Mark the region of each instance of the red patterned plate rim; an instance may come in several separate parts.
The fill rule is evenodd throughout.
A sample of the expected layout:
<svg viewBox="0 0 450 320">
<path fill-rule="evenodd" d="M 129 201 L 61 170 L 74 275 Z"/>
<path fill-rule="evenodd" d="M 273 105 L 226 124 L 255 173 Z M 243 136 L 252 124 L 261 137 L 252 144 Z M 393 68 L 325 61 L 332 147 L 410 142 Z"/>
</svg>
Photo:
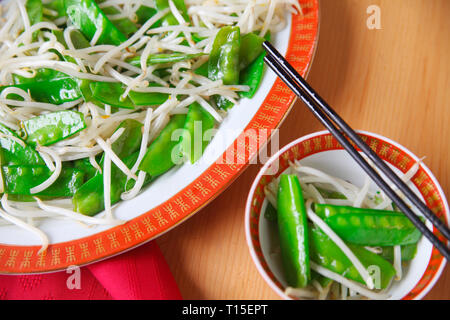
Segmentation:
<svg viewBox="0 0 450 320">
<path fill-rule="evenodd" d="M 295 159 L 299 160 L 321 152 L 335 150 L 343 150 L 335 138 L 327 131 L 322 131 L 299 138 L 284 147 L 267 162 L 257 175 L 251 188 L 246 205 L 245 227 L 247 243 L 253 260 L 258 270 L 265 280 L 281 297 L 285 297 L 282 286 L 270 270 L 262 252 L 259 237 L 259 222 L 264 196 L 263 187 L 287 168 L 289 162 Z M 404 173 L 408 171 L 419 159 L 408 149 L 389 139 L 380 135 L 363 131 L 358 131 L 363 140 L 384 160 L 393 165 Z M 450 217 L 448 204 L 444 193 L 437 180 L 427 166 L 421 163 L 420 168 L 412 180 L 430 208 L 449 225 Z M 422 299 L 431 289 L 439 278 L 446 264 L 445 258 L 433 247 L 431 255 L 424 273 L 411 291 L 401 299 L 405 300 Z M 278 158 L 280 159 L 277 174 L 270 176 L 264 174 L 272 163 Z M 442 241 L 446 241 L 440 232 L 433 227 L 433 232 Z"/>
<path fill-rule="evenodd" d="M 0 274 L 25 274 L 61 271 L 72 265 L 80 266 L 99 261 L 127 251 L 164 234 L 189 218 L 199 211 L 228 187 L 248 165 L 249 161 L 269 139 L 258 144 L 258 149 L 246 154 L 243 164 L 213 164 L 194 181 L 167 201 L 145 213 L 129 221 L 125 224 L 84 238 L 50 245 L 46 252 L 38 255 L 40 246 L 21 246 L 0 244 Z M 308 73 L 316 48 L 319 29 L 319 0 L 298 0 L 304 11 L 303 17 L 293 14 L 292 19 L 290 37 L 286 57 L 289 62 L 304 76 Z M 277 78 L 260 108 L 238 138 L 223 154 L 228 154 L 237 150 L 237 140 L 249 130 L 260 129 L 272 130 L 278 128 L 294 104 L 296 96 Z"/>
</svg>

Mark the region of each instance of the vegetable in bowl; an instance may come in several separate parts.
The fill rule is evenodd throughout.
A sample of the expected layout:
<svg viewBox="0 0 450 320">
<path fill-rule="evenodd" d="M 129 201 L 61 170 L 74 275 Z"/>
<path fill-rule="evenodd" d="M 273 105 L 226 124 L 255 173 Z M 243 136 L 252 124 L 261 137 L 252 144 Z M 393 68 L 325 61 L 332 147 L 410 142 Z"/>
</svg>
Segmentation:
<svg viewBox="0 0 450 320">
<path fill-rule="evenodd" d="M 195 122 L 200 122 L 204 130 L 218 127 L 229 109 L 237 106 L 240 98 L 251 98 L 258 88 L 263 72 L 261 42 L 271 34 L 284 28 L 287 9 L 299 8 L 296 1 L 264 1 L 256 3 L 240 0 L 199 3 L 195 0 L 118 1 L 64 0 L 50 1 L 20 0 L 3 3 L 4 18 L 0 27 L 0 79 L 0 122 L 2 218 L 35 233 L 48 243 L 41 231 L 34 226 L 34 220 L 63 216 L 90 224 L 113 224 L 122 223 L 114 218 L 112 206 L 122 200 L 132 199 L 149 183 L 184 161 L 194 163 L 200 159 L 207 145 L 203 142 L 201 150 L 195 150 L 188 142 L 188 136 L 194 134 Z M 185 130 L 180 139 L 173 141 L 172 134 L 178 129 Z M 28 216 L 19 215 L 20 211 L 33 213 Z M 178 156 L 173 158 L 175 148 Z"/>
<path fill-rule="evenodd" d="M 265 193 L 267 204 L 264 216 L 275 235 L 275 253 L 281 263 L 286 295 L 294 298 L 311 299 L 387 299 L 393 283 L 402 280 L 404 271 L 415 256 L 421 234 L 403 214 L 397 211 L 390 200 L 382 192 L 376 193 L 369 191 L 370 179 L 366 177 L 366 182 L 362 188 L 316 169 L 302 165 L 296 160 L 288 169 L 266 186 Z M 415 164 L 403 178 L 407 180 L 417 172 L 419 165 Z"/>
</svg>

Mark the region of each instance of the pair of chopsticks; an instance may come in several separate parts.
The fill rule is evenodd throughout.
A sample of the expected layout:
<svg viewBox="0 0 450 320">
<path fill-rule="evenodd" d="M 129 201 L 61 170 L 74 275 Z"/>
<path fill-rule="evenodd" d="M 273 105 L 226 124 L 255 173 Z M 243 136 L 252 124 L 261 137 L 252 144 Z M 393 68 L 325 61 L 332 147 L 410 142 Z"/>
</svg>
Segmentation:
<svg viewBox="0 0 450 320">
<path fill-rule="evenodd" d="M 353 146 L 350 141 L 354 143 L 373 163 L 411 202 L 442 234 L 446 239 L 450 239 L 450 230 L 416 195 L 389 167 L 360 137 L 319 95 L 296 71 L 272 45 L 266 41 L 263 46 L 267 53 L 264 60 L 267 64 L 309 108 L 318 119 L 330 132 L 351 156 L 369 176 L 411 221 L 416 227 L 440 252 L 450 262 L 450 250 L 448 246 L 440 241 L 426 226 L 404 201 L 363 157 Z"/>
</svg>

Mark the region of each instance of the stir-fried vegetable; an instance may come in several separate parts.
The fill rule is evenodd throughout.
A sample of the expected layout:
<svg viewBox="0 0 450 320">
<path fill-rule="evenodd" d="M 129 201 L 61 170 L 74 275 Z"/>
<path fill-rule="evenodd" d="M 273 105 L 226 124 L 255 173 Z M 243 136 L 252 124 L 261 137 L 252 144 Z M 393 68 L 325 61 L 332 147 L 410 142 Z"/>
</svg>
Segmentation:
<svg viewBox="0 0 450 320">
<path fill-rule="evenodd" d="M 82 130 L 86 127 L 83 114 L 77 111 L 63 110 L 41 115 L 42 116 L 35 117 L 22 122 L 23 131 L 26 138 L 26 142 L 32 145 L 38 144 L 44 146 L 48 146 L 71 136 Z"/>
<path fill-rule="evenodd" d="M 421 234 L 402 213 L 385 209 L 393 206 L 387 201 L 379 201 L 380 194 L 368 192 L 367 183 L 363 193 L 358 187 L 316 169 L 302 166 L 296 161 L 287 172 L 266 186 L 265 191 L 268 201 L 263 217 L 272 223 L 277 223 L 277 240 L 275 245 L 279 245 L 284 273 L 284 280 L 288 283 L 287 294 L 301 294 L 301 297 L 338 298 L 345 298 L 349 288 L 353 294 L 353 298 L 366 297 L 385 300 L 388 296 L 378 290 L 387 290 L 393 281 L 401 279 L 402 271 L 402 262 L 408 262 L 414 258 Z M 405 176 L 412 177 L 418 168 L 416 164 Z M 330 293 L 330 288 L 340 286 L 340 294 Z M 352 201 L 370 207 L 362 208 L 349 205 Z M 306 277 L 306 266 L 310 267 L 311 277 Z M 382 205 L 384 210 L 372 209 Z"/>
<path fill-rule="evenodd" d="M 194 103 L 190 106 L 184 126 L 184 131 L 181 140 L 181 152 L 193 163 L 198 162 L 209 142 L 208 140 L 204 139 L 205 133 L 214 128 L 215 124 L 215 119 L 197 103 Z"/>
<path fill-rule="evenodd" d="M 111 204 L 135 197 L 143 187 L 175 166 L 188 161 L 195 163 L 201 158 L 209 142 L 202 139 L 205 132 L 220 125 L 227 110 L 239 102 L 239 95 L 249 91 L 248 98 L 255 93 L 262 75 L 263 65 L 256 62 L 261 53 L 262 37 L 270 30 L 275 32 L 285 28 L 285 6 L 300 8 L 290 0 L 248 2 L 243 0 L 218 0 L 201 6 L 194 0 L 144 0 L 139 2 L 94 0 L 18 0 L 1 3 L 0 36 L 0 193 L 4 194 L 1 208 L 12 217 L 22 207 L 21 200 L 44 216 L 62 214 L 90 224 L 115 224 Z M 40 201 L 57 198 L 68 207 L 59 209 Z M 105 215 L 98 218 L 79 219 L 80 214 L 94 215 L 105 209 Z M 18 227 L 26 226 L 29 220 L 24 220 Z M 198 133 L 197 124 L 201 124 L 202 132 Z M 16 201 L 12 207 L 7 204 L 10 200 Z"/>
<path fill-rule="evenodd" d="M 174 161 L 181 157 L 181 151 L 178 146 L 179 145 L 179 141 L 173 139 L 173 134 L 175 131 L 183 128 L 185 123 L 186 117 L 185 115 L 174 115 L 166 127 L 162 131 L 160 134 L 150 146 L 147 151 L 139 167 L 140 170 L 144 171 L 153 177 L 157 177 L 166 172 L 176 165 Z"/>
<path fill-rule="evenodd" d="M 66 11 L 71 21 L 86 37 L 90 41 L 97 44 L 105 44 L 118 45 L 127 40 L 126 36 L 107 18 L 105 13 L 102 11 L 94 0 L 64 0 Z"/>
<path fill-rule="evenodd" d="M 309 257 L 309 243 L 307 214 L 300 184 L 296 175 L 283 175 L 280 180 L 277 203 L 278 205 L 278 223 L 280 239 L 280 245 L 283 264 L 287 281 L 290 286 L 301 288 L 306 287 L 311 278 L 310 274 Z"/>
<path fill-rule="evenodd" d="M 33 195 L 40 196 L 40 195 L 58 198 L 59 197 L 69 197 L 73 196 L 75 191 L 80 188 L 83 182 L 83 174 L 81 171 L 71 168 L 64 168 L 56 182 L 43 191 L 36 194 L 31 192 L 31 189 L 41 184 L 51 176 L 50 170 L 45 166 L 3 166 L 2 168 L 5 179 L 5 193 L 15 195 Z"/>
<path fill-rule="evenodd" d="M 403 245 L 417 243 L 421 236 L 420 232 L 407 217 L 400 213 L 389 211 L 357 208 L 345 206 L 339 206 L 316 204 L 315 208 L 315 212 L 325 220 L 342 239 L 351 243 L 368 246 L 388 246 Z"/>
</svg>

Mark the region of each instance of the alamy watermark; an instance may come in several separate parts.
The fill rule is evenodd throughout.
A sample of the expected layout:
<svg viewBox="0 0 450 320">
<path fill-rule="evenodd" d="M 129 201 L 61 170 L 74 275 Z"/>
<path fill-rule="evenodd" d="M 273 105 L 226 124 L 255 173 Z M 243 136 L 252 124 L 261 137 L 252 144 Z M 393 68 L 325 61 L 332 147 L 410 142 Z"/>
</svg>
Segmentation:
<svg viewBox="0 0 450 320">
<path fill-rule="evenodd" d="M 66 269 L 66 273 L 71 274 L 69 275 L 66 281 L 66 285 L 69 290 L 80 290 L 81 288 L 81 271 L 80 267 L 73 265 L 71 266 L 70 266 Z"/>
<path fill-rule="evenodd" d="M 381 24 L 381 8 L 377 5 L 371 5 L 367 8 L 366 12 L 369 16 L 366 21 L 367 27 L 370 30 L 378 30 L 382 29 Z"/>
<path fill-rule="evenodd" d="M 200 121 L 195 121 L 193 130 L 179 129 L 172 132 L 171 141 L 177 142 L 171 153 L 171 159 L 173 163 L 178 165 L 188 161 L 199 163 L 208 164 L 216 163 L 219 164 L 265 164 L 280 149 L 279 140 L 279 129 L 248 129 L 243 132 L 239 129 L 229 129 L 227 128 L 203 130 L 203 123 Z M 274 169 L 279 168 L 275 165 Z"/>
</svg>

